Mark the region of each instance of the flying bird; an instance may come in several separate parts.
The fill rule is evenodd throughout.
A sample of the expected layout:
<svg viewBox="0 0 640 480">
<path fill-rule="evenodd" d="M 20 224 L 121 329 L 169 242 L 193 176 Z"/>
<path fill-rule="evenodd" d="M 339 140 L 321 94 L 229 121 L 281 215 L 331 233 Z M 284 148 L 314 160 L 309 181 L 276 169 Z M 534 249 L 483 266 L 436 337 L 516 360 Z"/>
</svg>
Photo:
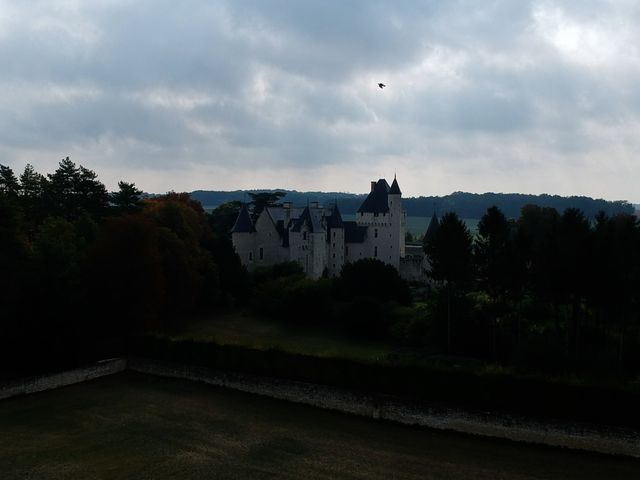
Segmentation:
<svg viewBox="0 0 640 480">
<path fill-rule="evenodd" d="M 383 83 L 378 83 L 379 88 L 382 89 L 386 87 L 387 86 Z"/>
</svg>

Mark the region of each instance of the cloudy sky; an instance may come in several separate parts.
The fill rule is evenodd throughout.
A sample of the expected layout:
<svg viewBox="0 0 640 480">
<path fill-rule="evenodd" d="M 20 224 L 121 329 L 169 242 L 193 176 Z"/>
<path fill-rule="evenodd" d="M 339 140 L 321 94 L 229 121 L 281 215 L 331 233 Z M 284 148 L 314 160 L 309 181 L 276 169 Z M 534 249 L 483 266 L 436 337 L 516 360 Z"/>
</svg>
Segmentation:
<svg viewBox="0 0 640 480">
<path fill-rule="evenodd" d="M 455 190 L 571 194 L 640 201 L 640 3 L 634 0 L 600 1 L 390 1 L 190 0 L 133 0 L 0 1 L 0 161 L 20 172 L 28 162 L 42 172 L 51 172 L 63 155 L 96 171 L 110 189 L 122 178 L 150 191 L 278 187 L 302 190 L 367 191 L 370 179 L 397 176 L 405 195 L 447 194 Z"/>
</svg>

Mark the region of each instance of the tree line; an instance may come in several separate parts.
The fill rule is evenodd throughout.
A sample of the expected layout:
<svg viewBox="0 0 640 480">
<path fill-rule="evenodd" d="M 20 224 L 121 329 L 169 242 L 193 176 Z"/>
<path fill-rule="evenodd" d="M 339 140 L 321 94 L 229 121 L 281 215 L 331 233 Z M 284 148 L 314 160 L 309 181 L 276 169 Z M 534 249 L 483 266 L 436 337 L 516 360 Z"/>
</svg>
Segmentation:
<svg viewBox="0 0 640 480">
<path fill-rule="evenodd" d="M 200 204 L 184 193 L 173 193 L 142 200 L 140 191 L 133 183 L 119 182 L 117 191 L 109 192 L 94 172 L 73 162 L 67 156 L 53 173 L 42 175 L 29 165 L 17 176 L 10 167 L 0 165 L 0 324 L 0 349 L 3 359 L 0 373 L 18 369 L 33 371 L 43 366 L 73 364 L 76 359 L 113 354 L 114 343 L 121 343 L 129 332 L 173 327 L 187 315 L 231 304 L 243 295 L 246 274 L 226 234 L 217 234 Z"/>
<path fill-rule="evenodd" d="M 440 321 L 439 340 L 448 352 L 475 355 L 511 363 L 526 362 L 533 365 L 553 368 L 584 369 L 639 368 L 640 361 L 640 223 L 634 215 L 620 213 L 610 216 L 601 211 L 592 222 L 580 209 L 568 208 L 561 214 L 553 208 L 528 205 L 523 208 L 519 218 L 511 220 L 497 207 L 490 207 L 482 217 L 475 239 L 456 213 L 447 213 L 425 238 L 423 246 L 430 265 L 429 275 L 435 284 L 434 300 Z"/>
<path fill-rule="evenodd" d="M 208 214 L 188 193 L 172 193 L 145 199 L 134 183 L 119 182 L 117 191 L 109 192 L 94 172 L 65 158 L 53 173 L 42 175 L 29 165 L 19 174 L 0 164 L 0 376 L 70 364 L 90 357 L 101 358 L 114 354 L 131 333 L 182 327 L 187 318 L 241 305 L 277 321 L 338 326 L 354 338 L 374 338 L 434 352 L 475 357 L 544 370 L 639 370 L 640 361 L 640 228 L 636 217 L 627 213 L 599 214 L 592 219 L 578 209 L 567 209 L 561 214 L 551 207 L 525 206 L 517 219 L 510 219 L 496 206 L 485 211 L 474 238 L 458 215 L 449 212 L 425 237 L 424 248 L 429 261 L 433 292 L 424 299 L 414 292 L 413 298 L 396 270 L 372 259 L 347 265 L 338 279 L 307 280 L 298 265 L 287 264 L 247 273 L 233 249 L 229 233 L 240 207 L 239 201 L 222 205 Z M 251 195 L 252 215 L 283 198 L 279 192 Z"/>
<path fill-rule="evenodd" d="M 564 196 L 543 194 L 539 195 L 512 193 L 485 193 L 479 194 L 463 192 L 455 192 L 449 195 L 437 196 L 403 197 L 403 207 L 409 216 L 430 217 L 434 210 L 445 212 L 453 212 L 465 219 L 480 219 L 489 207 L 496 206 L 509 218 L 518 218 L 523 207 L 530 204 L 554 208 L 558 211 L 563 211 L 569 208 L 579 208 L 587 218 L 594 218 L 601 210 L 610 216 L 620 213 L 634 214 L 634 206 L 626 201 L 610 201 L 582 196 Z M 205 206 L 219 206 L 228 202 L 250 202 L 256 194 L 282 193 L 282 201 L 291 202 L 295 205 L 303 205 L 310 201 L 316 201 L 322 204 L 329 204 L 337 201 L 343 214 L 355 214 L 367 195 L 332 192 L 302 192 L 287 190 L 224 191 L 195 191 L 190 194 L 192 198 L 199 201 Z"/>
</svg>

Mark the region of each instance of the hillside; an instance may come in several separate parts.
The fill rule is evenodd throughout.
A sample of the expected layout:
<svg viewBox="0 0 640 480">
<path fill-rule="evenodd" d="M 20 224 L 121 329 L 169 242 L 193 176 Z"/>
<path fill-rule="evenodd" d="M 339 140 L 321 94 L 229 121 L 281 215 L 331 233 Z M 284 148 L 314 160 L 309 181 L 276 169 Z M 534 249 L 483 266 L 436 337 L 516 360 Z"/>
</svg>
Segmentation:
<svg viewBox="0 0 640 480">
<path fill-rule="evenodd" d="M 561 212 L 568 208 L 579 208 L 589 217 L 593 217 L 601 210 L 610 215 L 621 212 L 633 214 L 635 210 L 634 205 L 624 200 L 610 201 L 581 196 L 566 197 L 546 194 L 538 195 L 510 193 L 487 193 L 479 194 L 463 192 L 456 192 L 443 196 L 424 196 L 403 198 L 403 204 L 408 216 L 430 216 L 435 209 L 439 214 L 446 212 L 453 211 L 463 218 L 480 218 L 490 206 L 497 206 L 510 218 L 517 218 L 523 205 L 534 204 L 545 207 L 552 207 Z M 313 201 L 326 204 L 338 201 L 341 211 L 346 214 L 354 214 L 366 196 L 365 194 L 358 194 L 334 192 L 301 192 L 281 189 L 286 193 L 284 200 L 300 206 Z M 229 201 L 250 201 L 247 192 L 276 191 L 274 190 L 264 190 L 208 191 L 198 190 L 191 193 L 192 198 L 200 202 L 206 207 L 214 207 Z"/>
</svg>

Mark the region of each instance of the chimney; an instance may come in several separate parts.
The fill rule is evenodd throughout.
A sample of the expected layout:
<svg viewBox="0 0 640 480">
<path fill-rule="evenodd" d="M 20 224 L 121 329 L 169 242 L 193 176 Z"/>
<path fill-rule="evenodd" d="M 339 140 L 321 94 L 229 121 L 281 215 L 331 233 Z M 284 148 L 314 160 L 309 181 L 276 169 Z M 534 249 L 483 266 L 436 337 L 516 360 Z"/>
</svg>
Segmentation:
<svg viewBox="0 0 640 480">
<path fill-rule="evenodd" d="M 286 229 L 288 226 L 290 218 L 291 211 L 291 207 L 292 203 L 290 202 L 283 202 L 284 216 L 284 228 Z"/>
<path fill-rule="evenodd" d="M 376 183 L 375 181 L 371 181 L 371 192 L 373 192 L 375 187 Z"/>
</svg>

